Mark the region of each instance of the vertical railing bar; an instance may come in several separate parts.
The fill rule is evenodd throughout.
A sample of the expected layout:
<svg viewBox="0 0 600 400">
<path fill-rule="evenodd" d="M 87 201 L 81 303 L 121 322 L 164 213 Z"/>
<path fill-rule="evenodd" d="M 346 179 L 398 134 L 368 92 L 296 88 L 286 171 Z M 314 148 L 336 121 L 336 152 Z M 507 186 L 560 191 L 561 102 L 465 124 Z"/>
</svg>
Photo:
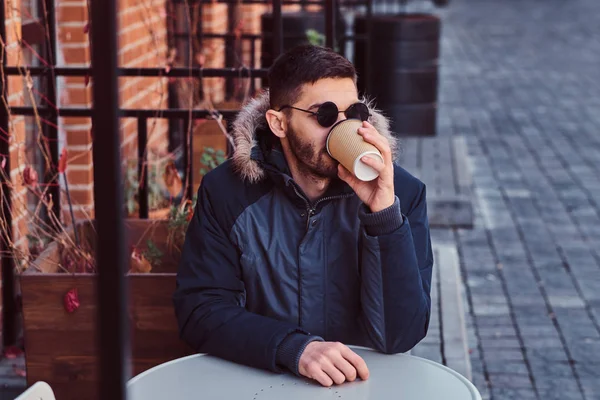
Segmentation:
<svg viewBox="0 0 600 400">
<path fill-rule="evenodd" d="M 193 199 L 193 159 L 192 155 L 193 151 L 193 129 L 190 123 L 191 121 L 187 116 L 183 122 L 185 135 L 184 142 L 184 151 L 183 155 L 186 187 L 184 188 L 185 192 L 184 194 L 187 199 Z"/>
<path fill-rule="evenodd" d="M 116 7 L 116 0 L 91 1 L 91 29 L 92 39 L 91 52 L 92 60 L 93 98 L 92 121 L 96 133 L 93 137 L 94 188 L 95 218 L 97 235 L 96 258 L 98 267 L 97 290 L 97 328 L 99 368 L 98 399 L 126 400 L 126 384 L 130 376 L 130 354 L 128 312 L 128 290 L 125 279 L 126 265 L 126 238 L 124 230 L 124 210 L 122 206 L 123 193 L 121 171 L 119 123 L 119 106 L 117 64 L 118 43 L 116 34 L 118 30 Z"/>
<path fill-rule="evenodd" d="M 14 261 L 10 254 L 10 244 L 12 240 L 11 190 L 10 171 L 11 167 L 9 142 L 5 140 L 0 140 L 0 161 L 4 156 L 5 165 L 0 177 L 1 192 L 0 197 L 1 207 L 6 225 L 8 229 L 0 231 L 0 254 L 2 289 L 2 323 L 3 345 L 8 347 L 16 342 L 16 307 L 14 285 Z M 0 104 L 0 128 L 5 132 L 9 132 L 9 110 L 5 104 Z M 5 3 L 0 6 L 0 36 L 2 43 L 6 43 Z M 8 99 L 8 75 L 3 75 L 0 81 L 0 94 L 3 99 Z M 7 57 L 6 46 L 0 47 L 3 71 L 7 65 Z"/>
<path fill-rule="evenodd" d="M 256 47 L 256 39 L 252 38 L 251 40 L 250 38 L 251 50 L 250 48 L 251 54 L 250 67 L 255 69 L 256 65 L 255 53 Z M 256 89 L 255 85 L 256 83 L 256 78 L 252 77 L 250 77 L 250 94 L 252 97 L 255 93 Z"/>
<path fill-rule="evenodd" d="M 283 33 L 282 8 L 282 0 L 273 0 L 273 6 L 272 4 L 273 13 L 273 35 L 272 39 L 273 47 L 273 53 L 272 60 L 275 61 L 278 56 L 283 52 Z"/>
<path fill-rule="evenodd" d="M 368 94 L 371 90 L 371 73 L 370 62 L 367 60 L 372 60 L 372 33 L 371 35 L 372 26 L 373 0 L 367 0 L 366 27 L 366 36 L 365 40 L 366 48 L 365 56 L 367 61 L 362 64 L 364 65 L 364 75 L 366 78 L 365 86 L 365 90 Z"/>
<path fill-rule="evenodd" d="M 48 31 L 47 43 L 49 42 L 48 51 L 50 67 L 46 72 L 45 77 L 45 84 L 47 91 L 47 96 L 50 103 L 58 106 L 56 92 L 56 76 L 54 72 L 54 68 L 57 62 L 56 35 L 56 25 L 55 0 L 44 0 L 46 3 L 45 7 L 47 14 L 43 17 L 46 18 Z M 51 164 L 54 169 L 58 164 L 59 159 L 58 122 L 58 110 L 51 107 L 52 111 L 49 117 L 51 124 L 43 124 L 44 133 L 48 140 L 47 142 L 49 147 Z M 58 221 L 62 220 L 59 179 L 58 174 L 50 168 L 46 172 L 45 182 L 50 184 L 50 193 L 52 197 L 53 205 L 52 211 Z"/>
<path fill-rule="evenodd" d="M 326 47 L 334 49 L 335 43 L 335 0 L 325 0 L 325 4 L 326 34 Z"/>
<path fill-rule="evenodd" d="M 179 45 L 180 39 L 177 34 L 179 32 L 178 25 L 174 22 L 177 20 L 174 16 L 177 12 L 177 3 L 173 1 L 167 3 L 168 16 L 167 17 L 167 27 L 168 47 L 172 49 L 180 49 Z M 180 128 L 178 119 L 169 118 L 167 119 L 168 127 L 168 151 L 173 154 L 180 144 Z M 177 81 L 174 79 L 167 78 L 167 107 L 170 109 L 175 109 L 179 107 L 177 85 Z"/>
<path fill-rule="evenodd" d="M 148 197 L 148 177 L 147 154 L 146 150 L 147 144 L 147 119 L 143 117 L 139 117 L 137 122 L 138 126 L 138 180 L 139 186 L 138 191 L 139 213 L 139 218 L 143 219 L 147 219 L 149 214 Z"/>
<path fill-rule="evenodd" d="M 237 65 L 235 54 L 236 52 L 235 41 L 231 36 L 226 36 L 224 40 L 225 44 L 225 67 L 236 67 Z M 235 28 L 235 20 L 237 13 L 237 7 L 235 3 L 227 3 L 227 10 L 228 17 L 227 26 L 227 33 L 233 33 Z M 225 100 L 231 100 L 234 92 L 234 78 L 228 77 L 226 79 L 226 83 Z"/>
<path fill-rule="evenodd" d="M 203 20 L 203 9 L 204 3 L 200 0 L 198 0 L 198 26 L 197 28 L 198 42 L 200 45 L 201 51 L 204 51 L 204 43 Z M 200 78 L 198 84 L 200 92 L 199 94 L 201 99 L 204 100 L 204 95 L 203 97 L 204 89 L 204 85 L 203 79 Z"/>
</svg>

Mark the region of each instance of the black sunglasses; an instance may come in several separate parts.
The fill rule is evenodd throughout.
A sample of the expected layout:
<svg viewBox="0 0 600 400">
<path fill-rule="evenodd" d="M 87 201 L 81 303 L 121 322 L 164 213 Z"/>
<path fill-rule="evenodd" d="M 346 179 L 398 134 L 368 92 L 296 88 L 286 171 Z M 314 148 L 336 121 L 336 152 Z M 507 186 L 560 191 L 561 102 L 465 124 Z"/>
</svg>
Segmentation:
<svg viewBox="0 0 600 400">
<path fill-rule="evenodd" d="M 283 106 L 278 111 L 288 108 L 290 108 L 308 113 L 315 116 L 319 124 L 324 127 L 331 127 L 337 121 L 339 112 L 343 112 L 347 119 L 359 119 L 362 121 L 367 121 L 370 116 L 369 110 L 366 104 L 359 102 L 353 104 L 344 111 L 340 111 L 335 103 L 328 101 L 319 106 L 316 112 L 298 108 L 290 105 Z"/>
</svg>

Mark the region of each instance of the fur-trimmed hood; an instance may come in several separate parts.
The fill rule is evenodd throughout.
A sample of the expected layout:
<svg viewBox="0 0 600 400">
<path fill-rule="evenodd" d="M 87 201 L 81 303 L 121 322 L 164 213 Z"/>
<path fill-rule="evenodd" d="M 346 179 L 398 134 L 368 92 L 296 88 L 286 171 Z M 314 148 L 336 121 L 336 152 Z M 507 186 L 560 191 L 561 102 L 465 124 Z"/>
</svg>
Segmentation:
<svg viewBox="0 0 600 400">
<path fill-rule="evenodd" d="M 252 151 L 254 147 L 258 146 L 257 136 L 257 132 L 262 131 L 269 130 L 265 115 L 270 106 L 269 96 L 269 92 L 265 91 L 245 104 L 238 114 L 236 119 L 233 124 L 233 137 L 235 145 L 235 151 L 232 158 L 234 169 L 243 179 L 254 183 L 261 180 L 265 175 L 265 171 L 258 161 L 252 158 Z M 369 120 L 380 134 L 388 138 L 393 155 L 397 152 L 399 146 L 398 139 L 393 136 L 389 129 L 389 120 L 366 99 L 362 99 L 368 106 L 371 116 Z"/>
</svg>

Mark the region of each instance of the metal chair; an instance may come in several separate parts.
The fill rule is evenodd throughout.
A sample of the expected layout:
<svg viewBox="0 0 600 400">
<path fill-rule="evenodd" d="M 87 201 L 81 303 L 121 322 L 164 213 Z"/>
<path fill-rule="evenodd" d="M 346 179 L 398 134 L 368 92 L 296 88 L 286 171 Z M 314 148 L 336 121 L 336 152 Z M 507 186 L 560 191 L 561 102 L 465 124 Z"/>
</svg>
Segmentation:
<svg viewBox="0 0 600 400">
<path fill-rule="evenodd" d="M 47 383 L 42 381 L 38 381 L 30 387 L 18 397 L 14 400 L 56 400 L 52 389 Z"/>
</svg>

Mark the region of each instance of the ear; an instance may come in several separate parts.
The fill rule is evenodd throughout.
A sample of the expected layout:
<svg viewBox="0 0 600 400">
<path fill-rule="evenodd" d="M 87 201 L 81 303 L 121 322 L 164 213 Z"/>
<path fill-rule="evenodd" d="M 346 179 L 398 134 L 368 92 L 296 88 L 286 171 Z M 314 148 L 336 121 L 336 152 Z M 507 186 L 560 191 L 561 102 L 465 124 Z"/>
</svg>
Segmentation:
<svg viewBox="0 0 600 400">
<path fill-rule="evenodd" d="M 286 135 L 287 126 L 286 125 L 287 123 L 285 115 L 281 112 L 270 109 L 265 114 L 269 126 L 271 130 L 276 136 L 283 139 Z"/>
</svg>

